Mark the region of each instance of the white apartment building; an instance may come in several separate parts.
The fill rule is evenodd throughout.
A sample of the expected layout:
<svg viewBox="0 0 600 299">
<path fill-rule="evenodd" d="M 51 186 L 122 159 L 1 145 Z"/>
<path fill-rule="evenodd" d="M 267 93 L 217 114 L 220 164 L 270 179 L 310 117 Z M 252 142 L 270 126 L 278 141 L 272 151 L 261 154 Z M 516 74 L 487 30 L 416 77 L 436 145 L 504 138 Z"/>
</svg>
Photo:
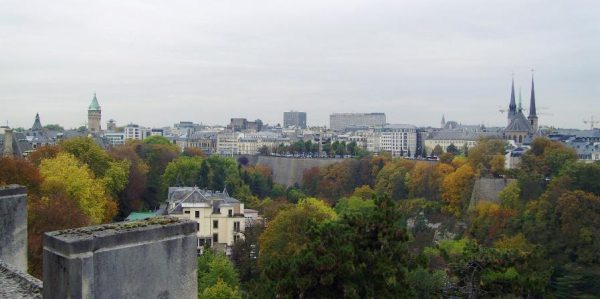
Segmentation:
<svg viewBox="0 0 600 299">
<path fill-rule="evenodd" d="M 247 220 L 244 214 L 244 204 L 234 198 L 230 197 L 226 190 L 222 192 L 206 190 L 195 187 L 169 187 L 168 192 L 166 214 L 182 219 L 189 219 L 197 222 L 197 243 L 198 253 L 201 253 L 204 246 L 209 246 L 225 252 L 229 252 L 232 245 L 238 240 L 243 237 Z"/>
<path fill-rule="evenodd" d="M 275 148 L 280 144 L 289 145 L 290 143 L 289 138 L 282 137 L 278 134 L 270 132 L 241 133 L 237 132 L 220 132 L 217 136 L 217 145 L 216 152 L 222 155 L 252 155 L 257 154 L 262 147 L 265 146 L 271 149 Z"/>
<path fill-rule="evenodd" d="M 139 125 L 135 124 L 128 124 L 124 129 L 125 139 L 128 140 L 142 140 L 150 136 L 151 132 L 152 131 L 148 128 L 140 127 Z"/>
<path fill-rule="evenodd" d="M 239 152 L 238 147 L 238 138 L 241 133 L 235 132 L 219 132 L 217 135 L 217 153 L 221 155 L 227 156 L 231 156 Z"/>
<path fill-rule="evenodd" d="M 256 133 L 243 133 L 239 135 L 238 144 L 238 154 L 251 155 L 257 154 L 262 147 L 265 146 L 270 149 L 276 148 L 279 144 L 290 145 L 289 138 L 284 138 L 275 133 L 265 132 L 258 132 Z"/>
<path fill-rule="evenodd" d="M 416 155 L 417 145 L 417 126 L 400 124 L 395 124 L 393 125 L 386 125 L 381 130 L 379 144 L 380 150 L 389 152 L 394 156 L 408 156 L 413 157 Z"/>
</svg>

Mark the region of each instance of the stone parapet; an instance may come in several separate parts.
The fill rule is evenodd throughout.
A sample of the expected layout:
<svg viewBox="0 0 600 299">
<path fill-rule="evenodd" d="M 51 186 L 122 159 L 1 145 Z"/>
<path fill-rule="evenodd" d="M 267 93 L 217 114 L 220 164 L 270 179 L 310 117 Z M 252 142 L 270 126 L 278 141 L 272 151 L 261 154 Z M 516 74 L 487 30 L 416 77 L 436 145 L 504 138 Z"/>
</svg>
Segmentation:
<svg viewBox="0 0 600 299">
<path fill-rule="evenodd" d="M 27 272 L 27 191 L 23 186 L 17 185 L 0 186 L 0 259 L 21 271 Z"/>
<path fill-rule="evenodd" d="M 27 274 L 0 260 L 0 298 L 10 298 L 14 299 L 29 298 L 42 298 L 42 282 L 28 274 Z"/>
<path fill-rule="evenodd" d="M 197 298 L 196 224 L 192 221 L 166 217 L 158 217 L 140 221 L 116 223 L 45 233 L 44 238 L 43 268 L 44 286 L 44 298 Z"/>
</svg>

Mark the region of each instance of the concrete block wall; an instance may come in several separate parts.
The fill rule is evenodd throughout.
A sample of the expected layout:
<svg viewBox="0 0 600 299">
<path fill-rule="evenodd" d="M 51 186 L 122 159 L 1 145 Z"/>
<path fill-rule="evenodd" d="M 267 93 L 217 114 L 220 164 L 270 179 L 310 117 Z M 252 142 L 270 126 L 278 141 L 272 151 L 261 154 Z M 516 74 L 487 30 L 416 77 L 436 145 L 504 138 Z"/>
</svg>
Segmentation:
<svg viewBox="0 0 600 299">
<path fill-rule="evenodd" d="M 118 223 L 52 232 L 44 234 L 43 273 L 44 286 L 43 291 L 44 298 L 197 298 L 196 224 L 192 221 L 165 217 L 159 217 L 141 221 Z"/>
<path fill-rule="evenodd" d="M 253 155 L 241 155 L 248 158 L 250 165 L 262 164 L 271 168 L 273 172 L 273 180 L 275 183 L 282 184 L 286 186 L 292 186 L 296 184 L 302 185 L 302 177 L 304 171 L 313 167 L 323 167 L 335 163 L 344 161 L 344 159 L 332 158 L 312 158 L 308 159 L 304 158 L 292 158 L 271 156 Z M 236 156 L 233 157 L 237 159 L 242 156 Z"/>
<path fill-rule="evenodd" d="M 500 203 L 499 192 L 516 179 L 492 178 L 480 178 L 475 181 L 473 189 L 471 198 L 469 204 L 469 209 L 473 209 L 478 203 L 483 202 Z"/>
<path fill-rule="evenodd" d="M 17 269 L 23 272 L 27 272 L 27 193 L 24 187 L 17 185 L 10 185 L 8 186 L 0 187 L 0 259 Z"/>
</svg>

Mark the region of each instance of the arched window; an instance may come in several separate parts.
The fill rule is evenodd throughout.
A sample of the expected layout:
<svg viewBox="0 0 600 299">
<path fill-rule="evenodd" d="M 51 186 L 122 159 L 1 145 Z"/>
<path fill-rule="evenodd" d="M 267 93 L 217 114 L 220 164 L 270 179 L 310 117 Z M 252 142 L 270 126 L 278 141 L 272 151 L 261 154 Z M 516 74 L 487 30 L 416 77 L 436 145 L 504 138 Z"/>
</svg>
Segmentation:
<svg viewBox="0 0 600 299">
<path fill-rule="evenodd" d="M 524 136 L 520 135 L 519 136 L 519 143 L 522 143 L 522 137 Z"/>
</svg>

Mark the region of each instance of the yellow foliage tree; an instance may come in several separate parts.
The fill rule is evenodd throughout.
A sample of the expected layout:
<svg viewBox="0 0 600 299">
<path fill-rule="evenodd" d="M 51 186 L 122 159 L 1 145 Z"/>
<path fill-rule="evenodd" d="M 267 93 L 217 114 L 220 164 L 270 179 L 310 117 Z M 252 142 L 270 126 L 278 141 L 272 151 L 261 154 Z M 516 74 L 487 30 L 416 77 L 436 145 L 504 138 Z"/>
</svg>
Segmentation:
<svg viewBox="0 0 600 299">
<path fill-rule="evenodd" d="M 465 164 L 460 167 L 454 172 L 446 176 L 443 181 L 442 188 L 443 192 L 442 194 L 443 200 L 447 202 L 446 211 L 447 211 L 457 216 L 461 216 L 465 202 L 469 197 L 472 190 L 473 180 L 475 176 L 475 171 L 469 164 Z"/>
<path fill-rule="evenodd" d="M 42 192 L 48 195 L 59 192 L 65 192 L 70 199 L 75 201 L 84 214 L 89 217 L 93 224 L 98 224 L 110 220 L 116 214 L 116 203 L 106 195 L 106 187 L 101 180 L 96 180 L 93 174 L 86 164 L 83 164 L 72 155 L 68 153 L 59 153 L 56 158 L 42 160 L 40 167 L 40 173 L 44 177 L 44 181 L 41 187 Z"/>
<path fill-rule="evenodd" d="M 355 189 L 352 196 L 354 197 L 358 197 L 362 199 L 371 199 L 375 192 L 369 185 L 362 185 L 362 186 L 355 188 Z"/>
</svg>

